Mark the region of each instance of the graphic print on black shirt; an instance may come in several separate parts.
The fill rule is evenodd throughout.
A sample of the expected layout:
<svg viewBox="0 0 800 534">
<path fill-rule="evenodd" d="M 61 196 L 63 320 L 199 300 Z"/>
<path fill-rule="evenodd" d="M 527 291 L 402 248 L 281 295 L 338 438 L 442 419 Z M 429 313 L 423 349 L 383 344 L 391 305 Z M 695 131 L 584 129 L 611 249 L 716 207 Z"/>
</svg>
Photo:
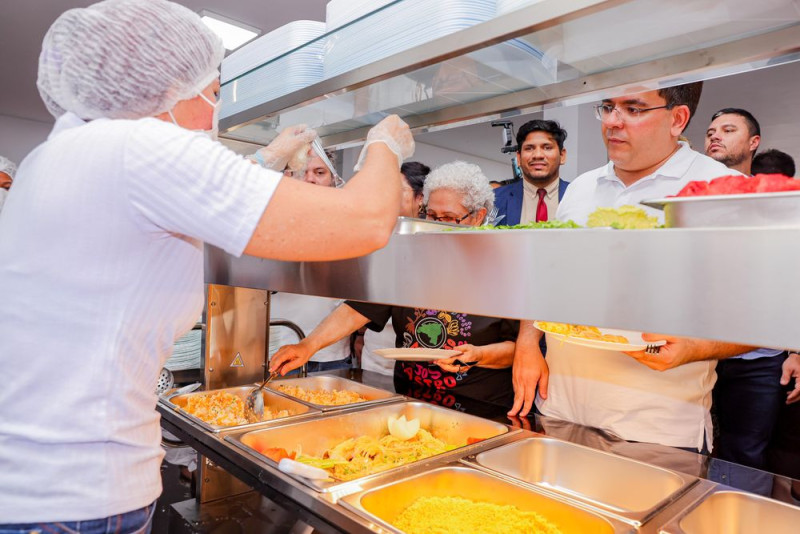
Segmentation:
<svg viewBox="0 0 800 534">
<path fill-rule="evenodd" d="M 515 340 L 518 330 L 518 321 L 480 316 L 447 311 L 397 307 L 347 301 L 347 304 L 370 320 L 369 328 L 380 331 L 391 316 L 396 335 L 396 347 L 452 349 L 459 345 L 468 344 L 479 346 Z M 513 390 L 511 380 L 511 368 L 497 370 L 474 367 L 462 373 L 451 373 L 427 362 L 399 362 L 395 363 L 395 384 L 399 392 L 413 385 L 421 386 L 440 392 L 451 390 L 461 395 L 502 405 L 510 404 L 513 400 Z"/>
</svg>

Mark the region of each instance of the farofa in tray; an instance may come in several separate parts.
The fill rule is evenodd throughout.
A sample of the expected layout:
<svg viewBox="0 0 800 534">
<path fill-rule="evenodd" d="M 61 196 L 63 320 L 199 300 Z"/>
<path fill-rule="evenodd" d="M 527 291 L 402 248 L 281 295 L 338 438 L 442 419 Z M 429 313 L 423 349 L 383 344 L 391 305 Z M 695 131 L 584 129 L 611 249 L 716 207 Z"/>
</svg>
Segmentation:
<svg viewBox="0 0 800 534">
<path fill-rule="evenodd" d="M 248 419 L 242 399 L 228 392 L 220 391 L 211 394 L 195 395 L 188 398 L 183 410 L 208 423 L 217 426 L 232 426 L 245 424 L 258 421 Z M 274 412 L 266 405 L 261 422 L 281 417 L 286 417 L 290 415 L 287 409 Z"/>
<path fill-rule="evenodd" d="M 483 534 L 561 534 L 560 529 L 536 512 L 523 511 L 512 505 L 501 505 L 485 502 L 478 502 L 458 497 L 421 497 L 415 501 L 391 523 L 408 534 L 461 534 L 469 532 L 479 532 Z"/>
<path fill-rule="evenodd" d="M 310 403 L 329 406 L 337 406 L 367 401 L 368 399 L 355 392 L 347 390 L 307 390 L 301 387 L 282 384 L 275 387 L 275 389 L 289 395 Z"/>
</svg>

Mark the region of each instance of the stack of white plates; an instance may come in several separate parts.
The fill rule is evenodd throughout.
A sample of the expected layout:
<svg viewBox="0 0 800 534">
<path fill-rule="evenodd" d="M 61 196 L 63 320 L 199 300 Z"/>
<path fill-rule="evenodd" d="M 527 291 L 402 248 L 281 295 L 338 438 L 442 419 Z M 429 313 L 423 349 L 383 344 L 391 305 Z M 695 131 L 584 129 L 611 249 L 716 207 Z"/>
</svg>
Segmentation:
<svg viewBox="0 0 800 534">
<path fill-rule="evenodd" d="M 323 47 L 323 39 L 308 43 L 325 33 L 325 23 L 314 21 L 301 20 L 292 22 L 277 29 L 242 47 L 223 60 L 221 71 L 221 81 L 223 85 L 221 91 L 222 107 L 219 116 L 226 117 L 253 106 L 266 102 L 320 81 L 323 73 L 322 63 Z"/>
<path fill-rule="evenodd" d="M 497 14 L 499 15 L 510 12 L 525 6 L 531 5 L 542 2 L 544 0 L 497 0 Z"/>
<path fill-rule="evenodd" d="M 330 0 L 326 6 L 326 19 L 327 31 L 329 32 L 395 1 L 396 0 Z"/>
<path fill-rule="evenodd" d="M 342 28 L 327 37 L 324 76 L 329 78 L 381 59 L 391 55 L 490 19 L 495 15 L 495 0 L 438 0 L 434 2 L 427 0 L 405 0 L 378 11 L 346 28 Z M 346 18 L 337 16 L 332 23 L 341 25 Z M 369 3 L 373 8 L 384 0 Z M 329 16 L 336 11 L 329 8 L 327 12 Z M 347 11 L 359 15 L 360 11 Z"/>
<path fill-rule="evenodd" d="M 174 344 L 173 355 L 165 362 L 165 367 L 171 371 L 176 371 L 190 369 L 196 369 L 201 367 L 201 340 L 203 332 L 199 329 L 190 331 L 182 337 Z"/>
</svg>

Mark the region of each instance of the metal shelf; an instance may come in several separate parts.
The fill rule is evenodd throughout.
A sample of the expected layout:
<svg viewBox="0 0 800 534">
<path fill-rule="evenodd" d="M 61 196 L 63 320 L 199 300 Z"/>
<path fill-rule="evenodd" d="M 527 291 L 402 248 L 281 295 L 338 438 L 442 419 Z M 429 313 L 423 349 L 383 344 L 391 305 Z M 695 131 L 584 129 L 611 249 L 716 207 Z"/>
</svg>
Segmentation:
<svg viewBox="0 0 800 534">
<path fill-rule="evenodd" d="M 416 131 L 422 131 L 586 101 L 634 87 L 663 87 L 796 60 L 800 51 L 800 3 L 796 0 L 766 0 L 756 5 L 749 1 L 677 0 L 668 3 L 660 0 L 545 0 L 370 63 L 267 102 L 253 101 L 241 109 L 246 83 L 270 62 L 223 85 L 223 118 L 220 123 L 225 138 L 260 144 L 268 144 L 278 127 L 303 121 L 318 129 L 326 146 L 346 147 L 362 140 L 370 127 L 388 113 L 399 113 Z M 370 15 L 323 36 L 329 49 L 342 41 L 346 31 L 352 34 L 370 27 Z M 538 56 L 520 54 L 519 45 L 538 52 Z M 226 117 L 226 104 L 239 110 Z M 387 10 L 402 7 L 403 1 L 387 6 Z"/>
<path fill-rule="evenodd" d="M 800 348 L 800 330 L 796 325 L 800 312 L 800 279 L 796 271 L 800 261 L 800 228 L 723 228 L 717 229 L 672 229 L 619 231 L 600 229 L 536 230 L 419 233 L 412 235 L 395 234 L 385 248 L 363 258 L 332 262 L 279 262 L 244 256 L 238 259 L 210 246 L 206 249 L 206 282 L 407 306 L 449 310 L 508 318 L 550 320 L 714 339 L 771 347 Z"/>
</svg>

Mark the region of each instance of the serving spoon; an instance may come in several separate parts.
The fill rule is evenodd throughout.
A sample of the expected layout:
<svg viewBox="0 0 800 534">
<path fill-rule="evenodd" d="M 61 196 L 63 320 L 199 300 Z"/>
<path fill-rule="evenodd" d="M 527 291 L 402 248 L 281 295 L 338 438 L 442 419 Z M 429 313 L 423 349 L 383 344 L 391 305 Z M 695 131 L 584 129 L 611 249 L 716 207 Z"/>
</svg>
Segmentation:
<svg viewBox="0 0 800 534">
<path fill-rule="evenodd" d="M 251 390 L 245 400 L 245 406 L 249 413 L 253 415 L 256 421 L 261 421 L 264 413 L 264 400 L 262 392 L 263 388 L 271 381 L 279 375 L 282 368 L 288 362 L 284 361 L 275 371 L 271 372 L 267 379 L 262 382 L 260 386 Z"/>
</svg>

